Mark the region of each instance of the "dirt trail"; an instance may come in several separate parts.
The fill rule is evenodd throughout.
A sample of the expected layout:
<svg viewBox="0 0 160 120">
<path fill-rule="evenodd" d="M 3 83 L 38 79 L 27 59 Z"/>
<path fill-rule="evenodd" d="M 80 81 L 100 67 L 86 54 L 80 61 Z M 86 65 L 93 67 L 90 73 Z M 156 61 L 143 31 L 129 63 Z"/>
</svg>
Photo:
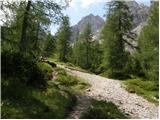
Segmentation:
<svg viewBox="0 0 160 120">
<path fill-rule="evenodd" d="M 90 91 L 86 92 L 86 96 L 96 99 L 101 100 L 111 101 L 119 107 L 124 113 L 128 115 L 132 118 L 142 119 L 146 118 L 151 119 L 158 119 L 158 109 L 159 107 L 149 102 L 142 97 L 132 93 L 130 93 L 123 88 L 122 85 L 121 81 L 105 78 L 97 75 L 91 74 L 69 69 L 61 65 L 59 65 L 57 66 L 63 68 L 71 74 L 82 78 L 85 80 L 87 80 L 91 85 Z M 75 111 L 76 112 L 77 108 Z"/>
<path fill-rule="evenodd" d="M 77 106 L 76 104 L 75 109 L 74 107 L 71 113 L 70 113 L 67 119 L 79 119 L 81 115 L 81 113 L 85 111 L 90 107 L 92 99 L 90 97 L 82 95 L 78 94 L 80 95 L 76 95 L 77 99 Z"/>
</svg>

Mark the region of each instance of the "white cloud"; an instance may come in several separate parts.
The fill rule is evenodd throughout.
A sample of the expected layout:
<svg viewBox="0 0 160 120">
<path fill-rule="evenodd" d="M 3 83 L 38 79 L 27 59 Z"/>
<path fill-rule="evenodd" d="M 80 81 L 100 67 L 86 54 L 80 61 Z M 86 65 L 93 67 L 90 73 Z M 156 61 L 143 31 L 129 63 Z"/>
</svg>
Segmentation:
<svg viewBox="0 0 160 120">
<path fill-rule="evenodd" d="M 84 8 L 88 8 L 90 5 L 95 3 L 97 1 L 95 0 L 81 0 L 81 7 Z"/>
<path fill-rule="evenodd" d="M 96 2 L 96 0 L 81 0 L 81 7 L 84 8 L 88 8 L 88 7 Z"/>
<path fill-rule="evenodd" d="M 70 0 L 70 7 L 74 7 L 73 8 L 77 7 L 78 4 L 81 8 L 86 8 L 86 9 L 90 7 L 91 5 L 102 2 L 107 2 L 111 0 Z"/>
<path fill-rule="evenodd" d="M 70 0 L 69 4 L 69 8 L 75 10 L 77 12 L 78 11 L 78 7 L 76 2 L 74 0 Z"/>
</svg>

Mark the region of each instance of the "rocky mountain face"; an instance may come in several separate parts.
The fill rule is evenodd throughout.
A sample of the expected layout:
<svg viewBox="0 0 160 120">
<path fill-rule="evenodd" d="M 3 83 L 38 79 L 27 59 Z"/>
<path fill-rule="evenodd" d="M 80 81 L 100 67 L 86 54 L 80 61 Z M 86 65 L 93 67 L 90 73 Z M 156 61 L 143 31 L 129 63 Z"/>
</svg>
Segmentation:
<svg viewBox="0 0 160 120">
<path fill-rule="evenodd" d="M 129 7 L 130 10 L 133 17 L 133 28 L 132 32 L 136 34 L 135 40 L 131 39 L 128 38 L 128 40 L 127 38 L 128 42 L 132 44 L 133 46 L 137 46 L 137 41 L 136 39 L 139 35 L 143 27 L 146 25 L 147 19 L 149 15 L 150 7 L 147 6 L 143 4 L 139 4 L 135 1 L 128 1 L 126 2 Z M 131 54 L 135 52 L 136 50 L 136 49 L 126 44 L 126 47 L 125 47 L 127 51 L 131 53 Z"/>
<path fill-rule="evenodd" d="M 91 14 L 89 15 L 88 15 L 84 17 L 75 25 L 71 27 L 71 30 L 73 34 L 72 35 L 71 40 L 72 44 L 76 39 L 78 35 L 78 34 L 82 33 L 82 32 L 84 29 L 87 23 L 90 23 L 91 25 L 92 33 L 94 34 L 93 39 L 95 39 L 99 40 L 100 32 L 105 23 L 103 19 L 99 16 L 98 15 L 96 16 L 92 14 Z M 139 4 L 135 1 L 134 0 L 130 1 L 126 1 L 126 3 L 129 7 L 130 11 L 133 16 L 133 29 L 132 31 L 136 33 L 138 35 L 143 27 L 146 23 L 149 13 L 150 7 L 147 6 L 143 4 Z M 136 42 L 130 41 L 131 43 L 133 42 L 136 46 Z M 126 48 L 129 49 L 131 50 L 131 48 Z"/>
<path fill-rule="evenodd" d="M 139 4 L 135 1 L 134 0 L 132 1 L 128 1 L 126 2 L 129 8 L 131 13 L 133 16 L 133 27 L 135 28 L 136 27 L 147 20 L 149 13 L 149 9 L 151 9 L 147 6 L 143 4 Z"/>
<path fill-rule="evenodd" d="M 71 30 L 73 34 L 71 40 L 73 43 L 77 37 L 77 35 L 83 32 L 87 24 L 89 23 L 91 26 L 92 33 L 95 34 L 100 30 L 101 30 L 104 25 L 104 20 L 99 16 L 98 15 L 96 16 L 92 14 L 90 14 L 84 17 L 75 25 L 71 27 Z"/>
</svg>

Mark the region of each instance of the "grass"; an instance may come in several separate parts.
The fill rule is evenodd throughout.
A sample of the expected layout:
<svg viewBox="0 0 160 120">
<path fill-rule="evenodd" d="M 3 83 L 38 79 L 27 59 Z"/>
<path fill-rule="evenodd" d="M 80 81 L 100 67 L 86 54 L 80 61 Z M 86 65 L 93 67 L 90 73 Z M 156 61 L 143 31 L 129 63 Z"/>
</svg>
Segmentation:
<svg viewBox="0 0 160 120">
<path fill-rule="evenodd" d="M 64 63 L 65 62 L 61 62 L 53 58 L 48 58 L 48 60 L 54 62 L 58 64 L 63 65 L 72 70 L 75 70 L 87 73 L 91 73 L 91 72 L 81 68 L 82 67 L 80 67 L 68 62 Z"/>
<path fill-rule="evenodd" d="M 107 72 L 103 72 L 103 73 L 98 74 L 103 77 L 108 77 L 108 73 Z"/>
<path fill-rule="evenodd" d="M 84 83 L 76 78 L 69 75 L 63 70 L 58 68 L 53 68 L 49 65 L 48 64 L 43 62 L 38 62 L 40 63 L 37 63 L 39 70 L 45 74 L 45 80 L 47 80 L 47 85 L 45 89 L 43 89 L 32 87 L 22 83 L 20 78 L 13 76 L 2 76 L 2 101 L 1 118 L 24 119 L 24 118 L 33 119 L 37 118 L 40 119 L 51 119 L 55 118 L 59 119 L 59 118 L 63 119 L 67 117 L 68 113 L 69 112 L 70 112 L 76 103 L 76 97 L 75 97 L 73 92 L 78 90 L 76 90 L 76 86 L 83 85 L 84 88 L 87 84 Z M 66 87 L 68 89 L 62 89 L 55 84 L 51 80 L 49 76 L 50 76 L 53 71 L 59 72 L 58 73 L 57 78 L 59 78 L 59 80 L 58 80 L 61 85 Z"/>
<path fill-rule="evenodd" d="M 11 118 L 20 118 L 18 119 L 29 118 L 27 119 L 33 118 L 31 119 L 37 118 L 41 119 L 41 118 L 45 119 L 46 117 L 47 119 L 54 118 L 64 118 L 66 117 L 68 112 L 71 110 L 74 105 L 76 101 L 74 97 L 69 92 L 58 89 L 57 87 L 53 85 L 49 85 L 45 90 L 33 88 L 33 87 L 26 86 L 18 83 L 12 84 L 10 84 L 9 80 L 3 79 L 3 81 L 7 81 L 2 86 L 2 102 L 1 117 L 10 119 Z M 10 78 L 11 80 L 14 78 Z"/>
<path fill-rule="evenodd" d="M 117 108 L 118 107 L 111 102 L 101 101 L 99 101 L 93 100 L 91 107 L 86 111 L 87 112 L 82 113 L 81 118 L 84 119 L 123 119 L 128 118 Z"/>
<path fill-rule="evenodd" d="M 80 92 L 84 92 L 82 91 L 90 86 L 89 83 L 88 83 L 82 79 L 78 77 L 67 74 L 66 71 L 60 68 L 56 68 L 55 70 L 57 73 L 58 74 L 55 80 L 55 82 L 56 82 L 60 85 L 64 86 L 65 87 L 70 91 L 73 93 Z"/>
<path fill-rule="evenodd" d="M 23 118 L 34 119 L 36 118 L 41 119 L 58 119 L 62 119 L 66 118 L 68 114 L 72 109 L 76 103 L 76 98 L 74 94 L 81 91 L 89 86 L 89 84 L 85 82 L 81 79 L 67 74 L 63 69 L 58 68 L 54 68 L 54 69 L 49 65 L 46 63 L 41 62 L 43 63 L 38 63 L 38 66 L 41 70 L 42 71 L 48 75 L 45 76 L 47 76 L 54 70 L 57 74 L 56 79 L 54 82 L 50 80 L 47 81 L 47 85 L 46 89 L 41 89 L 25 85 L 20 82 L 18 82 L 20 78 L 17 78 L 12 76 L 8 76 L 2 77 L 2 103 L 1 116 L 4 120 L 6 118 L 8 119 L 12 118 L 17 119 L 25 119 Z"/>
<path fill-rule="evenodd" d="M 157 83 L 154 81 L 145 80 L 140 78 L 133 78 L 135 79 L 130 79 L 126 81 L 124 81 L 124 85 L 126 85 L 123 87 L 127 88 L 125 89 L 132 93 L 135 93 L 142 96 L 147 99 L 147 100 L 156 104 L 158 104 L 159 92 L 159 88 L 158 83 Z"/>
<path fill-rule="evenodd" d="M 42 74 L 43 72 L 45 75 L 44 79 L 46 80 L 50 80 L 52 77 L 52 73 L 53 69 L 52 66 L 44 62 L 38 62 L 37 65 L 38 67 Z"/>
</svg>

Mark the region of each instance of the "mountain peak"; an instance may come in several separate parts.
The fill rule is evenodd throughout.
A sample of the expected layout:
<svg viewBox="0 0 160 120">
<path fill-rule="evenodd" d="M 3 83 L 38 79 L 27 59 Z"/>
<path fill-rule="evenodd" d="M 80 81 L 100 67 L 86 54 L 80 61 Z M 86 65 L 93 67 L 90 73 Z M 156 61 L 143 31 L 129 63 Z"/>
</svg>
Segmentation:
<svg viewBox="0 0 160 120">
<path fill-rule="evenodd" d="M 75 41 L 76 35 L 83 32 L 87 24 L 89 23 L 91 26 L 92 33 L 94 34 L 98 31 L 104 26 L 104 22 L 103 18 L 102 18 L 98 15 L 93 15 L 92 13 L 88 15 L 83 17 L 77 24 L 71 27 L 71 29 L 73 32 L 73 36 L 71 40 L 71 41 Z"/>
</svg>

